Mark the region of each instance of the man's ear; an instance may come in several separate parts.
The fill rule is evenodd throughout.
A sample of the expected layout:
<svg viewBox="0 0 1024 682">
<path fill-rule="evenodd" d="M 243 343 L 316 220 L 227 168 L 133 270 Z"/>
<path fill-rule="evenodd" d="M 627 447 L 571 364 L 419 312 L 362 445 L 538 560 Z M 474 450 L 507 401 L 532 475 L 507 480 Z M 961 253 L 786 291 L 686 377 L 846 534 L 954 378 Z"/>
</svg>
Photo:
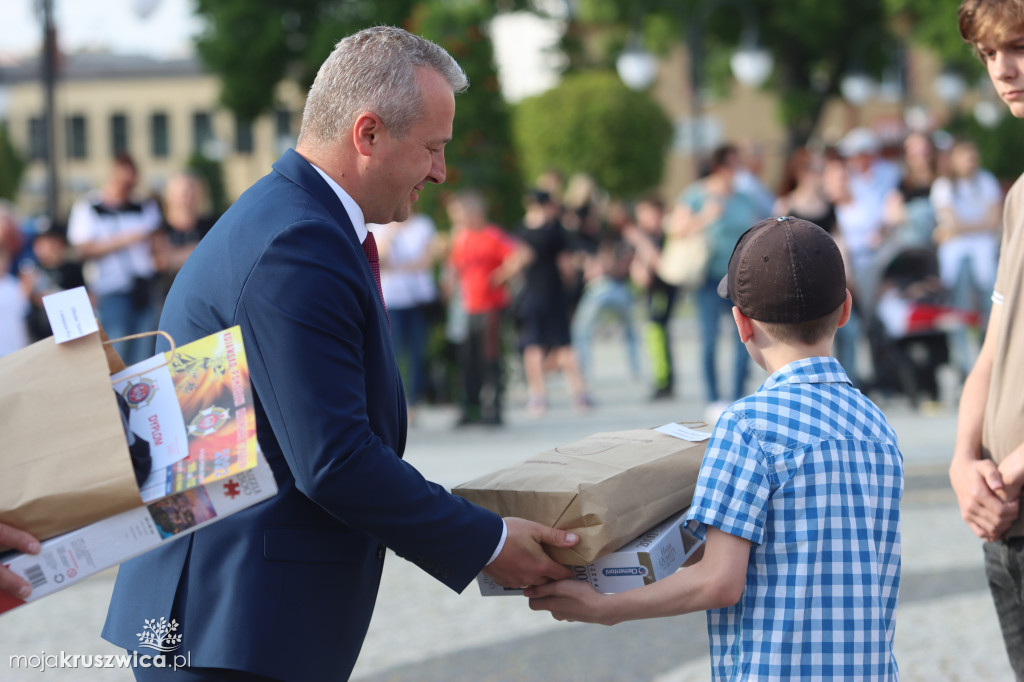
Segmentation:
<svg viewBox="0 0 1024 682">
<path fill-rule="evenodd" d="M 742 342 L 745 343 L 754 335 L 754 327 L 751 319 L 744 315 L 737 306 L 732 306 L 732 312 L 738 333 Z"/>
<path fill-rule="evenodd" d="M 374 145 L 378 143 L 380 136 L 384 130 L 383 122 L 373 112 L 363 112 L 357 118 L 353 125 L 352 134 L 354 146 L 358 153 L 364 156 L 372 156 Z"/>
</svg>

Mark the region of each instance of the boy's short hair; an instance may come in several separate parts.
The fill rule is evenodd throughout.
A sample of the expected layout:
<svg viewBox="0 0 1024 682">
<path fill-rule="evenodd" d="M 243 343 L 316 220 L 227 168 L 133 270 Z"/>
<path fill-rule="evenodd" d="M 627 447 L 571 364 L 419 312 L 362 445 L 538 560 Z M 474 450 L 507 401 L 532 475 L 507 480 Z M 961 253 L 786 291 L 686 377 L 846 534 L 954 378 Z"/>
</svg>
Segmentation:
<svg viewBox="0 0 1024 682">
<path fill-rule="evenodd" d="M 1024 0 L 963 0 L 958 10 L 958 25 L 962 40 L 975 46 L 980 42 L 1001 42 L 1014 35 L 1024 33 Z"/>
<path fill-rule="evenodd" d="M 732 301 L 744 315 L 763 324 L 772 336 L 779 339 L 815 343 L 825 337 L 818 327 L 833 332 L 838 319 L 830 326 L 831 317 L 841 310 L 847 296 L 845 269 L 840 251 L 832 237 L 820 226 L 802 219 L 786 216 L 762 220 L 745 232 L 737 242 L 730 259 L 727 273 L 718 286 L 718 295 Z"/>
<path fill-rule="evenodd" d="M 807 345 L 813 345 L 832 335 L 837 330 L 844 304 L 840 304 L 836 309 L 824 316 L 816 319 L 803 322 L 791 323 L 781 323 L 757 322 L 770 336 L 785 343 L 793 343 L 797 342 Z"/>
</svg>

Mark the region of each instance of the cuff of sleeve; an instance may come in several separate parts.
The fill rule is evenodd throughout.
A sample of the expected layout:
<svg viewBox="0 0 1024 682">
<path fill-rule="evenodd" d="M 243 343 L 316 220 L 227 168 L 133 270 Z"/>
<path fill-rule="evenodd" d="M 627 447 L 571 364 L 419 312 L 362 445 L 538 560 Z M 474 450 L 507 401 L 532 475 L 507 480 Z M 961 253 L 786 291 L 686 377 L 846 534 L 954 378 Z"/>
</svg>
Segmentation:
<svg viewBox="0 0 1024 682">
<path fill-rule="evenodd" d="M 502 550 L 506 541 L 508 532 L 507 525 L 502 518 L 502 534 L 496 547 L 490 558 L 485 566 L 489 566 L 498 556 Z"/>
</svg>

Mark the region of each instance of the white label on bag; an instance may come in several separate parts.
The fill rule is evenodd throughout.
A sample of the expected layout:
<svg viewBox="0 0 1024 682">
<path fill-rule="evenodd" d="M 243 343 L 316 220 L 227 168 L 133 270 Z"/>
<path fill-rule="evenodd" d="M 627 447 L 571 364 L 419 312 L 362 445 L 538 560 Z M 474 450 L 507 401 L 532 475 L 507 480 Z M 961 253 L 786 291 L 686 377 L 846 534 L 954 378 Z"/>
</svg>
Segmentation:
<svg viewBox="0 0 1024 682">
<path fill-rule="evenodd" d="M 677 423 L 670 423 L 654 429 L 654 430 L 670 436 L 693 442 L 697 442 L 709 439 L 711 435 L 710 433 L 697 431 Z"/>
<path fill-rule="evenodd" d="M 56 343 L 61 343 L 85 336 L 98 331 L 98 324 L 86 291 L 85 286 L 44 296 L 42 300 Z"/>
</svg>

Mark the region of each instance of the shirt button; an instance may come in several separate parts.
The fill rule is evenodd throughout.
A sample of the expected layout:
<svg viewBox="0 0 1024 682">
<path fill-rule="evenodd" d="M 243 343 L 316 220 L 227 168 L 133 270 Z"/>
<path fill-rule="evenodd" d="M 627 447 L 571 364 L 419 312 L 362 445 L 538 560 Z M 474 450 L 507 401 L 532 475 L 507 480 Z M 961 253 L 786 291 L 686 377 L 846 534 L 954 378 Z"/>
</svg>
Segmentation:
<svg viewBox="0 0 1024 682">
<path fill-rule="evenodd" d="M 380 545 L 378 549 L 377 554 L 378 559 L 382 560 L 385 558 L 386 548 L 384 545 Z"/>
</svg>

